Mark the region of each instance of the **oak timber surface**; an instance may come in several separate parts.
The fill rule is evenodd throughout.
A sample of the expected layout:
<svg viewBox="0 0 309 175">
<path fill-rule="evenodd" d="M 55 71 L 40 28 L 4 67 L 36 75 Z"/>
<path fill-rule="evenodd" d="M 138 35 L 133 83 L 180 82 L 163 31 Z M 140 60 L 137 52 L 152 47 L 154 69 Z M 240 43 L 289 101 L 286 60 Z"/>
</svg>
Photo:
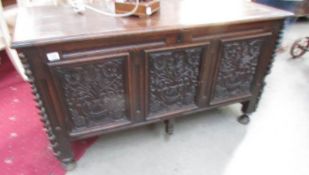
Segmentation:
<svg viewBox="0 0 309 175">
<path fill-rule="evenodd" d="M 193 27 L 217 25 L 231 23 L 241 23 L 251 21 L 259 21 L 280 18 L 291 15 L 291 13 L 262 5 L 249 2 L 237 1 L 224 1 L 196 0 L 161 0 L 161 11 L 149 18 L 139 18 L 135 17 L 117 18 L 105 16 L 95 12 L 88 10 L 82 15 L 75 14 L 70 6 L 62 7 L 51 6 L 39 7 L 33 7 L 25 9 L 20 9 L 17 21 L 15 34 L 13 42 L 13 47 L 20 47 L 68 41 L 105 37 L 143 33 L 166 30 L 183 29 Z"/>
</svg>

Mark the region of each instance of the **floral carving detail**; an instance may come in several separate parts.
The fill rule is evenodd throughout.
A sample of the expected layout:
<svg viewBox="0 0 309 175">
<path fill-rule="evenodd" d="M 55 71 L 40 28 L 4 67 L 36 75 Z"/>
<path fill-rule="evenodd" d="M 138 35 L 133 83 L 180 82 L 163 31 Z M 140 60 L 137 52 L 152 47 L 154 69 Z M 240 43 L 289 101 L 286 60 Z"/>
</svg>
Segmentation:
<svg viewBox="0 0 309 175">
<path fill-rule="evenodd" d="M 196 48 L 190 48 L 181 50 L 169 51 L 158 52 L 149 54 L 149 110 L 150 114 L 160 113 L 180 109 L 187 106 L 195 104 L 196 89 L 197 89 L 201 58 L 202 58 L 203 49 L 201 46 Z"/>
<path fill-rule="evenodd" d="M 254 80 L 256 69 L 257 69 L 258 61 L 263 43 L 263 39 L 246 39 L 248 40 L 237 41 L 233 41 L 224 43 L 223 48 L 221 55 L 220 61 L 221 61 L 218 75 L 216 80 L 215 93 L 213 100 L 218 101 L 252 93 L 251 92 L 251 86 Z"/>
<path fill-rule="evenodd" d="M 79 65 L 67 67 L 57 67 L 56 71 L 63 89 L 65 101 L 68 107 L 68 110 L 75 128 L 89 127 L 103 123 L 111 122 L 123 119 L 127 119 L 126 114 L 124 84 L 124 58 L 118 58 L 104 62 Z"/>
</svg>

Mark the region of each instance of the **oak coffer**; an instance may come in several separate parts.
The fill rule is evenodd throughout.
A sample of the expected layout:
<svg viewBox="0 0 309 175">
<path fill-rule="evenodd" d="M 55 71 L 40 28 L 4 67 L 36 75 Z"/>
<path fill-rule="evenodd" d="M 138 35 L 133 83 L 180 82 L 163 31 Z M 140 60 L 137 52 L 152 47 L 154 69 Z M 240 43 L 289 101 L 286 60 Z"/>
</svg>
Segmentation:
<svg viewBox="0 0 309 175">
<path fill-rule="evenodd" d="M 168 0 L 161 0 L 161 11 L 148 18 L 129 17 L 121 18 L 116 18 L 105 16 L 95 12 L 86 10 L 84 14 L 75 14 L 71 7 L 54 7 L 50 6 L 25 8 L 19 10 L 15 35 L 12 45 L 17 50 L 26 70 L 40 114 L 56 157 L 69 168 L 74 164 L 74 157 L 71 148 L 70 141 L 162 121 L 166 123 L 167 133 L 171 134 L 173 130 L 173 118 L 180 116 L 191 116 L 188 114 L 234 103 L 241 103 L 243 114 L 239 119 L 242 124 L 249 121 L 248 115 L 256 109 L 264 84 L 264 79 L 270 68 L 276 45 L 280 35 L 285 17 L 290 16 L 288 12 L 248 2 L 232 2 L 226 1 L 222 3 L 214 1 Z"/>
</svg>

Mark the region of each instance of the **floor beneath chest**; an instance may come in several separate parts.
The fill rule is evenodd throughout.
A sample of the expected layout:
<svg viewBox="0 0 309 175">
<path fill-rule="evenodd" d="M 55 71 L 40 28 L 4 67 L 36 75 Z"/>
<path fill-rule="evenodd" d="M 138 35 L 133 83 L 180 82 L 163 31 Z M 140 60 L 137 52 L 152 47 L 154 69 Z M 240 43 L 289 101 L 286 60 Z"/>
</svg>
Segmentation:
<svg viewBox="0 0 309 175">
<path fill-rule="evenodd" d="M 175 131 L 174 135 L 168 137 L 164 133 L 164 129 L 162 123 L 102 136 L 97 141 L 78 162 L 78 167 L 73 171 L 66 173 L 70 175 L 98 174 L 119 175 L 175 175 L 199 175 L 203 174 L 212 175 L 272 175 L 276 174 L 285 175 L 309 175 L 309 107 L 309 53 L 297 60 L 291 60 L 289 54 L 289 46 L 285 52 L 278 54 L 271 73 L 266 79 L 267 83 L 259 106 L 256 112 L 251 115 L 252 121 L 247 127 L 236 123 L 236 118 L 239 114 L 240 105 L 234 105 L 190 116 L 176 120 Z M 294 25 L 287 28 L 283 42 L 283 46 L 288 46 L 299 37 L 309 36 L 309 22 Z"/>
</svg>

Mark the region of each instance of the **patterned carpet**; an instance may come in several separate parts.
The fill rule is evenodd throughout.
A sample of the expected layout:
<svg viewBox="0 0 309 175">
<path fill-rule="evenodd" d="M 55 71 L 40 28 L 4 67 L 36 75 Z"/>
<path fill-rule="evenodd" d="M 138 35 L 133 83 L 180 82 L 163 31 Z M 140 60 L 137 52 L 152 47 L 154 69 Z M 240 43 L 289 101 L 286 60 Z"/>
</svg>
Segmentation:
<svg viewBox="0 0 309 175">
<path fill-rule="evenodd" d="M 4 53 L 1 53 L 2 62 L 0 66 L 0 148 L 0 175 L 61 175 L 65 174 L 65 171 L 55 157 L 54 157 L 48 141 L 47 136 L 43 130 L 43 125 L 40 121 L 38 114 L 38 111 L 35 106 L 29 85 L 21 79 Z M 73 144 L 73 149 L 78 160 L 81 157 L 85 151 L 96 139 L 89 139 Z"/>
</svg>

